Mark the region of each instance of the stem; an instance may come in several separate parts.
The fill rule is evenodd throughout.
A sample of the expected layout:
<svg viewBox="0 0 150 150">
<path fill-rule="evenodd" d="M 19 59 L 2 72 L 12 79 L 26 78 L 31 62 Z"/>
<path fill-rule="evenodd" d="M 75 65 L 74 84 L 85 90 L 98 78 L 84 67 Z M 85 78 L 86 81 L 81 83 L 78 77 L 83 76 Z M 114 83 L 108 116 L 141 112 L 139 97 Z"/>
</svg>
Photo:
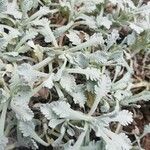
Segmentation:
<svg viewBox="0 0 150 150">
<path fill-rule="evenodd" d="M 49 26 L 48 24 L 46 27 L 47 32 L 49 32 L 51 39 L 52 37 L 52 42 L 55 47 L 58 48 L 59 47 L 57 43 L 56 39 L 50 27 Z"/>
<path fill-rule="evenodd" d="M 6 83 L 2 77 L 2 81 L 4 88 L 4 90 L 8 92 L 6 93 L 10 93 L 10 91 L 7 86 Z"/>
<path fill-rule="evenodd" d="M 10 145 L 9 144 L 6 148 L 6 150 L 11 150 L 15 148 L 16 148 L 17 144 L 17 143 L 17 142 Z"/>
<path fill-rule="evenodd" d="M 45 146 L 49 146 L 49 143 L 47 143 L 40 138 L 34 131 L 31 136 L 31 138 L 35 139 L 37 142 Z"/>
<path fill-rule="evenodd" d="M 67 24 L 68 25 L 62 26 L 58 28 L 54 31 L 55 35 L 55 37 L 58 37 L 64 33 L 74 25 L 74 22 L 72 21 Z"/>
<path fill-rule="evenodd" d="M 115 133 L 118 133 L 116 134 L 120 133 L 121 129 L 122 129 L 122 125 L 119 123 L 118 123 Z"/>
<path fill-rule="evenodd" d="M 58 3 L 50 3 L 49 6 L 53 6 L 58 7 L 61 5 Z"/>
<path fill-rule="evenodd" d="M 26 24 L 31 21 L 37 18 L 37 17 L 40 18 L 42 14 L 42 17 L 44 15 L 42 11 L 39 10 L 39 11 L 33 14 L 30 18 L 26 20 Z M 49 13 L 53 14 L 59 11 L 58 9 L 54 9 L 52 10 L 47 11 L 49 12 L 45 12 L 45 15 Z M 42 13 L 41 14 L 41 12 L 42 12 Z"/>
<path fill-rule="evenodd" d="M 142 150 L 140 143 L 140 138 L 135 134 L 136 141 L 138 145 L 139 149 L 140 150 Z"/>
<path fill-rule="evenodd" d="M 8 136 L 9 136 L 11 129 L 15 126 L 15 122 L 12 123 L 12 122 L 8 124 L 5 129 L 5 135 Z"/>
<path fill-rule="evenodd" d="M 34 69 L 38 70 L 45 66 L 53 60 L 53 58 L 52 57 L 48 57 L 39 63 L 33 66 Z"/>
<path fill-rule="evenodd" d="M 93 45 L 94 44 L 87 44 L 87 42 L 85 42 L 77 46 L 71 48 L 66 51 L 67 52 L 75 52 L 82 49 L 86 48 Z"/>
<path fill-rule="evenodd" d="M 96 98 L 88 114 L 88 115 L 92 115 L 95 111 L 96 110 L 99 103 L 101 99 L 101 96 L 100 98 Z"/>
<path fill-rule="evenodd" d="M 31 97 L 32 96 L 36 94 L 36 93 L 40 91 L 43 87 L 43 84 L 40 84 L 39 86 L 33 89 Z"/>
<path fill-rule="evenodd" d="M 39 4 L 43 6 L 44 6 L 43 2 L 40 1 L 42 0 L 38 0 Z"/>
<path fill-rule="evenodd" d="M 71 9 L 69 17 L 69 22 L 73 19 L 74 11 L 74 7 L 75 1 L 73 0 L 71 0 Z"/>
<path fill-rule="evenodd" d="M 142 5 L 143 1 L 144 0 L 139 0 L 137 7 L 140 7 Z"/>
<path fill-rule="evenodd" d="M 64 98 L 64 95 L 59 86 L 60 85 L 56 83 L 55 86 L 57 93 L 59 96 L 59 98 Z"/>
<path fill-rule="evenodd" d="M 88 126 L 87 123 L 85 123 L 84 130 L 79 136 L 78 139 L 72 148 L 72 149 L 79 150 L 80 150 L 80 148 L 82 144 L 86 134 L 88 130 Z"/>
<path fill-rule="evenodd" d="M 97 37 L 97 41 L 94 37 L 94 39 L 90 39 L 87 41 L 83 43 L 81 43 L 81 44 L 74 47 L 70 48 L 67 50 L 65 51 L 68 52 L 75 52 L 82 49 L 93 46 L 100 44 L 100 40 L 101 40 L 100 38 L 98 43 L 98 38 L 100 37 Z"/>
<path fill-rule="evenodd" d="M 74 120 L 83 120 L 89 122 L 94 120 L 94 118 L 93 117 L 86 114 L 80 113 L 82 112 L 76 111 L 71 109 L 70 114 L 67 119 Z"/>
<path fill-rule="evenodd" d="M 132 85 L 132 88 L 136 88 L 143 87 L 150 88 L 150 83 L 145 81 L 143 81 Z"/>
<path fill-rule="evenodd" d="M 0 123 L 0 136 L 2 136 L 4 134 L 5 122 L 6 117 L 7 109 L 9 102 L 8 101 L 4 104 L 3 109 L 1 114 Z"/>
<path fill-rule="evenodd" d="M 142 134 L 142 135 L 138 137 L 139 140 L 143 138 L 146 134 Z M 132 142 L 132 145 L 136 143 L 138 141 L 136 140 Z M 137 137 L 136 136 L 136 138 L 137 138 Z"/>
</svg>

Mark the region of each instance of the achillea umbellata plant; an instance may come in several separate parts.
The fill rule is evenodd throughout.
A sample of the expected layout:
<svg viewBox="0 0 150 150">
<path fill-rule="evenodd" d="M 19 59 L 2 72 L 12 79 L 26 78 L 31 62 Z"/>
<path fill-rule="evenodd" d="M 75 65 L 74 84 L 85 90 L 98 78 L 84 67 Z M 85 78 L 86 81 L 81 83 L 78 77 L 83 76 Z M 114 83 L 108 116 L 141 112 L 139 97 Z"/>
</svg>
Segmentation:
<svg viewBox="0 0 150 150">
<path fill-rule="evenodd" d="M 142 82 L 146 88 L 142 91 L 136 94 L 131 90 L 136 87 L 133 79 L 134 71 L 132 58 L 134 54 L 143 51 L 148 54 L 150 46 L 150 3 L 145 3 L 141 0 L 41 0 L 0 0 L 0 114 L 0 150 L 13 149 L 13 148 L 26 147 L 33 149 L 38 149 L 39 144 L 45 147 L 51 146 L 55 149 L 74 150 L 129 150 L 136 147 L 136 141 L 140 145 L 138 141 L 142 137 L 150 132 L 150 127 L 147 125 L 142 135 L 136 136 L 137 140 L 132 143 L 123 129 L 123 127 L 133 122 L 133 113 L 123 108 L 136 107 L 136 103 L 142 100 L 146 101 L 150 100 L 149 83 Z M 113 129 L 112 124 L 116 126 Z"/>
</svg>

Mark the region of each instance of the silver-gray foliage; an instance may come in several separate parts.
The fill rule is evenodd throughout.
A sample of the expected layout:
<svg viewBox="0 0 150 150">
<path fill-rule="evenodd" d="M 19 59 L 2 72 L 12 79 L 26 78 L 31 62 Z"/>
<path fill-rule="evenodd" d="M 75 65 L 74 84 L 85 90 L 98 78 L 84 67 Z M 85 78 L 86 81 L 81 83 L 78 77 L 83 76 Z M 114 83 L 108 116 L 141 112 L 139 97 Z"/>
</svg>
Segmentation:
<svg viewBox="0 0 150 150">
<path fill-rule="evenodd" d="M 146 101 L 150 101 L 150 92 L 146 90 L 134 95 L 132 92 L 132 87 L 134 83 L 132 79 L 133 72 L 132 59 L 132 46 L 139 49 L 138 40 L 146 39 L 143 48 L 140 44 L 141 49 L 148 51 L 150 39 L 149 33 L 150 29 L 150 4 L 142 4 L 140 0 L 138 4 L 131 0 L 68 0 L 60 0 L 59 3 L 55 3 L 51 0 L 10 0 L 0 0 L 0 110 L 1 114 L 0 119 L 0 149 L 3 150 L 10 146 L 8 131 L 14 129 L 18 136 L 14 138 L 17 147 L 21 143 L 27 147 L 31 147 L 38 150 L 38 143 L 47 146 L 52 145 L 55 149 L 74 150 L 129 150 L 133 147 L 130 140 L 124 132 L 115 132 L 111 130 L 110 125 L 112 122 L 125 127 L 133 121 L 133 114 L 127 110 L 122 110 L 122 106 L 128 106 L 142 100 Z M 36 98 L 36 94 L 42 89 L 47 89 L 50 95 L 54 91 L 58 99 L 52 99 L 45 103 L 33 103 Z M 68 21 L 66 25 L 53 24 L 51 17 L 62 12 L 68 16 Z M 132 32 L 122 40 L 119 36 L 119 31 L 123 26 Z M 104 7 L 109 4 L 117 6 L 111 13 L 106 11 Z M 94 130 L 95 136 L 99 137 L 99 141 L 90 140 L 90 132 Z M 39 36 L 42 36 L 44 45 L 36 42 Z M 68 44 L 63 46 L 60 39 L 67 38 Z M 145 128 L 144 133 L 149 133 L 149 124 Z M 24 141 L 18 140 L 20 136 L 24 137 Z M 113 76 L 110 68 L 113 68 L 115 72 Z M 36 126 L 41 127 L 41 131 L 36 130 Z M 57 138 L 52 139 L 51 135 L 55 135 Z M 45 73 L 45 65 L 49 70 Z M 73 109 L 75 104 L 78 109 Z M 76 27 L 82 27 L 78 31 Z M 35 118 L 37 111 L 39 116 Z M 6 82 L 6 75 L 9 80 Z M 13 114 L 10 119 L 10 112 Z M 81 79 L 80 83 L 76 82 Z M 96 113 L 97 111 L 102 113 Z"/>
</svg>

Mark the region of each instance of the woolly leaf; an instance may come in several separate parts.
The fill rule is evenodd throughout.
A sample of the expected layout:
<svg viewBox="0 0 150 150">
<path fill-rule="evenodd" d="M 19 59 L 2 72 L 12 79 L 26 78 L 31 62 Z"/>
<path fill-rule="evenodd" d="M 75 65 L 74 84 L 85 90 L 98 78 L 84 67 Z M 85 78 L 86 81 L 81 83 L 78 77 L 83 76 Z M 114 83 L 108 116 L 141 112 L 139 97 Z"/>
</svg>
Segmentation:
<svg viewBox="0 0 150 150">
<path fill-rule="evenodd" d="M 16 117 L 21 120 L 25 121 L 29 121 L 32 120 L 32 119 L 34 115 L 32 111 L 31 110 L 28 105 L 31 95 L 30 91 L 29 90 L 30 88 L 28 86 L 24 87 L 22 86 L 23 89 L 22 89 L 16 92 L 18 93 L 16 94 L 12 97 L 11 106 L 12 110 L 16 113 Z"/>
<path fill-rule="evenodd" d="M 0 89 L 0 103 L 5 103 L 8 99 L 10 97 L 9 93 L 8 93 L 4 90 L 1 88 Z"/>
<path fill-rule="evenodd" d="M 112 90 L 116 90 L 114 91 L 119 90 L 125 90 L 123 89 L 127 88 L 129 81 L 131 81 L 131 75 L 128 71 L 125 75 L 124 73 L 124 76 L 118 81 L 112 84 Z"/>
<path fill-rule="evenodd" d="M 80 8 L 80 11 L 85 12 L 91 13 L 92 12 L 96 9 L 96 4 L 94 2 L 90 1 L 87 1 L 83 3 L 85 4 Z"/>
<path fill-rule="evenodd" d="M 81 107 L 84 107 L 85 101 L 86 103 L 86 98 L 84 93 L 82 89 L 81 91 L 75 92 L 74 91 L 71 95 L 73 96 L 73 101 L 76 103 L 74 104 L 78 103 Z"/>
<path fill-rule="evenodd" d="M 34 116 L 33 112 L 31 110 L 28 106 L 29 105 L 25 104 L 23 106 L 23 103 L 21 104 L 18 102 L 19 103 L 15 102 L 15 105 L 12 101 L 11 106 L 12 110 L 16 113 L 16 117 L 21 120 L 25 121 L 29 121 L 32 120 L 32 119 Z"/>
<path fill-rule="evenodd" d="M 22 11 L 26 13 L 32 9 L 32 7 L 34 7 L 38 6 L 38 1 L 36 0 L 32 1 L 28 0 L 22 0 L 21 6 L 22 10 Z"/>
<path fill-rule="evenodd" d="M 56 102 L 52 104 L 52 110 L 61 118 L 65 118 L 69 117 L 70 113 L 70 104 L 64 101 L 58 101 L 60 102 Z"/>
<path fill-rule="evenodd" d="M 54 85 L 53 81 L 54 73 L 52 73 L 49 77 L 48 79 L 43 82 L 43 87 L 48 87 L 46 88 L 51 89 Z"/>
<path fill-rule="evenodd" d="M 19 19 L 21 19 L 22 15 L 22 14 L 18 9 L 18 5 L 16 0 L 11 1 L 13 2 L 8 2 L 7 5 L 7 10 L 3 12 L 5 13 L 3 14 L 6 14 L 14 16 L 14 18 Z"/>
<path fill-rule="evenodd" d="M 127 10 L 126 6 L 127 7 L 134 9 L 135 7 L 134 3 L 132 2 L 134 1 L 128 0 L 124 1 L 120 0 L 112 0 L 111 2 L 115 5 L 116 5 L 123 10 L 126 8 Z"/>
<path fill-rule="evenodd" d="M 148 2 L 147 5 L 141 5 L 141 6 L 136 8 L 135 11 L 136 15 L 138 13 L 142 13 L 147 14 L 145 13 L 150 13 L 150 2 Z"/>
<path fill-rule="evenodd" d="M 84 24 L 89 26 L 91 28 L 96 29 L 97 28 L 95 19 L 92 15 L 91 17 L 84 14 L 83 14 L 78 17 L 76 18 L 79 19 L 83 19 L 84 20 Z"/>
<path fill-rule="evenodd" d="M 64 122 L 66 120 L 62 119 L 50 119 L 49 123 L 47 124 L 52 128 L 54 128 L 58 125 Z"/>
<path fill-rule="evenodd" d="M 81 40 L 78 35 L 78 32 L 77 32 L 73 30 L 69 31 L 69 34 L 66 34 L 66 35 L 72 43 L 73 45 L 77 45 L 81 43 Z"/>
<path fill-rule="evenodd" d="M 106 52 L 100 51 L 96 51 L 96 52 L 89 54 L 88 57 L 90 60 L 90 62 L 103 63 L 105 64 L 106 63 L 108 58 L 108 54 Z"/>
<path fill-rule="evenodd" d="M 116 150 L 120 149 L 118 150 L 130 150 L 132 146 L 131 147 L 131 142 L 129 138 L 123 133 L 117 134 L 113 132 L 109 129 L 108 128 L 108 123 L 107 125 L 108 120 L 109 120 L 111 119 L 104 118 L 103 119 L 95 122 L 94 121 L 92 122 L 93 126 L 94 127 L 92 127 L 95 132 L 97 137 L 102 137 L 106 144 L 106 147 L 104 147 L 108 150 L 112 150 L 112 149 Z"/>
<path fill-rule="evenodd" d="M 0 0 L 0 13 L 6 11 L 7 9 L 7 1 L 5 0 Z"/>
<path fill-rule="evenodd" d="M 23 64 L 19 66 L 18 65 L 17 72 L 21 77 L 23 81 L 24 79 L 24 82 L 27 82 L 30 86 L 31 84 L 31 88 L 33 86 L 34 82 L 35 82 L 41 77 L 45 77 L 46 75 L 44 73 L 34 70 L 32 66 L 28 64 L 25 63 Z"/>
<path fill-rule="evenodd" d="M 46 43 L 53 42 L 54 46 L 58 46 L 54 35 L 49 25 L 50 21 L 46 18 L 41 18 L 43 19 L 37 19 L 33 21 L 32 20 L 32 25 L 37 26 L 39 26 L 39 28 L 38 32 L 44 36 L 44 39 Z"/>
<path fill-rule="evenodd" d="M 121 125 L 126 126 L 132 122 L 133 120 L 133 114 L 127 110 L 124 110 L 120 111 L 113 119 L 112 117 L 112 121 L 118 121 Z"/>
<path fill-rule="evenodd" d="M 137 25 L 133 23 L 130 23 L 130 28 L 137 32 L 139 34 L 143 32 L 144 30 L 144 29 Z"/>
<path fill-rule="evenodd" d="M 97 98 L 100 98 L 104 96 L 110 91 L 111 85 L 111 80 L 109 76 L 104 74 L 102 76 L 101 74 L 99 81 L 98 80 L 98 85 L 95 86 L 95 93 Z"/>
<path fill-rule="evenodd" d="M 38 33 L 36 33 L 38 32 L 31 29 L 30 28 L 28 32 L 28 29 L 25 34 L 20 40 L 18 44 L 17 44 L 15 49 L 17 50 L 27 41 L 32 39 L 36 37 Z"/>
<path fill-rule="evenodd" d="M 0 31 L 2 31 L 2 33 L 1 33 L 3 37 L 1 38 L 0 39 L 1 43 L 0 48 L 1 46 L 2 50 L 6 50 L 5 49 L 8 45 L 9 44 L 13 44 L 12 40 L 13 42 L 13 40 L 21 35 L 19 31 L 17 31 L 19 30 L 6 25 L 2 25 L 1 23 L 0 27 Z M 6 33 L 4 32 L 4 29 L 6 29 L 10 32 Z"/>
<path fill-rule="evenodd" d="M 81 150 L 92 150 L 90 149 L 95 150 L 100 150 L 101 149 L 102 150 L 103 146 L 104 148 L 104 143 L 102 146 L 102 142 L 98 141 L 97 142 L 93 141 L 92 141 L 86 146 L 81 146 Z"/>
<path fill-rule="evenodd" d="M 28 148 L 32 148 L 33 150 L 37 150 L 38 148 L 38 146 L 36 142 L 34 142 L 36 141 L 28 137 L 23 137 L 21 133 L 22 132 L 18 132 L 18 142 L 20 146 Z"/>
<path fill-rule="evenodd" d="M 88 60 L 86 56 L 87 55 L 83 55 L 85 54 L 79 52 L 78 54 L 77 52 L 73 59 L 76 64 L 80 66 L 79 67 L 83 68 L 87 68 L 88 66 Z"/>
<path fill-rule="evenodd" d="M 69 49 L 68 51 L 73 52 L 79 51 L 79 50 L 87 48 L 93 46 L 104 45 L 104 41 L 103 37 L 101 33 L 95 33 L 85 42 L 81 43 L 81 44 L 76 46 Z"/>
<path fill-rule="evenodd" d="M 123 133 L 118 134 L 118 135 L 114 133 L 111 133 L 111 135 L 109 131 L 109 137 L 110 135 L 109 139 L 110 138 L 106 143 L 107 143 L 106 146 L 106 150 L 113 150 L 111 149 L 118 150 L 130 150 L 132 146 L 131 147 L 131 142 L 127 136 Z"/>
<path fill-rule="evenodd" d="M 50 9 L 47 7 L 45 6 L 40 7 L 40 9 L 35 13 L 32 16 L 31 15 L 28 21 L 33 21 L 34 19 L 36 19 L 36 18 L 41 18 L 43 16 L 47 14 L 50 13 L 50 12 L 53 13 L 53 11 L 50 11 Z M 54 12 L 55 12 L 55 11 Z"/>
<path fill-rule="evenodd" d="M 146 125 L 144 127 L 144 135 L 148 134 L 149 132 L 150 134 L 150 124 Z"/>
<path fill-rule="evenodd" d="M 92 119 L 94 119 L 87 115 L 86 115 L 83 113 L 79 111 L 76 111 L 70 108 L 70 104 L 64 101 L 56 101 L 58 102 L 53 102 L 51 103 L 52 107 L 51 107 L 54 113 L 60 118 L 62 118 L 72 120 L 83 120 L 88 121 Z"/>
<path fill-rule="evenodd" d="M 76 86 L 76 84 L 74 76 L 67 73 L 63 73 L 61 77 L 60 83 L 63 88 L 67 91 L 70 92 L 74 91 L 73 90 Z"/>
<path fill-rule="evenodd" d="M 107 41 L 106 39 L 107 45 L 107 49 L 108 49 L 114 44 L 115 44 L 117 39 L 119 39 L 119 35 L 118 30 L 114 29 L 113 29 L 110 35 L 109 33 L 107 36 Z"/>
<path fill-rule="evenodd" d="M 35 130 L 35 126 L 33 122 L 29 121 L 31 122 L 24 122 L 20 121 L 19 123 L 19 127 L 20 131 L 24 134 L 22 135 L 26 137 L 31 137 L 29 138 L 33 139 L 41 144 L 45 146 L 49 146 L 49 144 L 44 141 L 38 136 L 34 130 Z"/>
<path fill-rule="evenodd" d="M 95 81 L 98 80 L 100 77 L 100 71 L 96 68 L 87 68 L 83 70 L 82 69 L 83 73 L 87 76 L 86 77 L 88 81 L 89 79 L 93 81 L 94 79 Z"/>
<path fill-rule="evenodd" d="M 105 28 L 110 29 L 110 27 L 112 24 L 112 22 L 107 18 L 109 17 L 102 17 L 100 14 L 99 17 L 98 15 L 96 19 L 97 23 L 97 24 L 99 27 L 102 26 L 107 27 Z"/>
<path fill-rule="evenodd" d="M 127 90 L 117 90 L 114 95 L 115 98 L 120 101 L 124 100 L 127 96 L 128 97 L 132 96 L 132 95 L 131 91 Z"/>
<path fill-rule="evenodd" d="M 72 69 L 68 69 L 66 70 L 70 73 L 75 73 L 82 74 L 86 75 L 87 80 L 91 80 L 94 81 L 92 80 L 96 81 L 99 80 L 100 76 L 100 71 L 96 68 L 91 68 L 93 67 L 89 68 L 89 67 L 85 69 L 79 68 Z"/>
<path fill-rule="evenodd" d="M 33 122 L 21 122 L 23 121 L 19 122 L 19 128 L 23 134 L 24 137 L 28 137 L 31 136 L 31 135 L 35 128 L 35 126 Z"/>
<path fill-rule="evenodd" d="M 104 103 L 101 107 L 101 111 L 104 112 L 108 112 L 110 108 L 110 106 L 108 102 L 106 101 L 104 101 Z"/>
<path fill-rule="evenodd" d="M 48 120 L 53 119 L 57 117 L 54 113 L 52 109 L 52 104 L 43 104 L 40 106 L 40 110 L 42 113 Z"/>
<path fill-rule="evenodd" d="M 7 138 L 4 136 L 0 136 L 0 150 L 5 150 L 8 142 L 8 138 Z"/>
<path fill-rule="evenodd" d="M 142 91 L 142 92 L 129 97 L 127 97 L 121 101 L 121 104 L 124 105 L 129 105 L 131 103 L 135 103 L 142 100 L 147 101 L 149 101 L 150 99 L 150 91 Z"/>
</svg>

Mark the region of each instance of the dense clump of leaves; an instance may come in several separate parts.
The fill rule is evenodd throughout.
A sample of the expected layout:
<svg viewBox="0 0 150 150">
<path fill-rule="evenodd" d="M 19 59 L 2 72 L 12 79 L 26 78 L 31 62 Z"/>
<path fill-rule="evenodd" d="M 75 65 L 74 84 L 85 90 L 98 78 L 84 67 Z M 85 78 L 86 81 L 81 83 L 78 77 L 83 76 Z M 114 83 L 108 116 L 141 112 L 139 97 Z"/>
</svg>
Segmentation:
<svg viewBox="0 0 150 150">
<path fill-rule="evenodd" d="M 136 87 L 133 78 L 134 71 L 132 55 L 142 50 L 147 53 L 149 52 L 150 36 L 150 3 L 145 4 L 140 1 L 125 0 L 61 0 L 57 1 L 49 0 L 19 0 L 0 0 L 0 110 L 1 114 L 0 121 L 0 149 L 3 150 L 12 147 L 14 148 L 23 146 L 34 149 L 38 149 L 38 145 L 49 146 L 50 144 L 54 148 L 68 150 L 104 150 L 128 150 L 134 147 L 132 143 L 123 130 L 118 130 L 119 127 L 129 125 L 133 120 L 133 113 L 122 108 L 122 106 L 135 106 L 140 100 L 149 101 L 150 99 L 149 83 L 144 84 L 147 88 L 135 95 L 132 89 Z M 149 133 L 150 128 L 148 124 L 145 128 L 143 135 Z M 111 126 L 112 123 L 118 126 L 115 133 Z M 91 134 L 98 137 L 96 141 Z M 60 18 L 60 23 L 56 18 Z M 13 142 L 9 139 L 13 138 Z"/>
</svg>

